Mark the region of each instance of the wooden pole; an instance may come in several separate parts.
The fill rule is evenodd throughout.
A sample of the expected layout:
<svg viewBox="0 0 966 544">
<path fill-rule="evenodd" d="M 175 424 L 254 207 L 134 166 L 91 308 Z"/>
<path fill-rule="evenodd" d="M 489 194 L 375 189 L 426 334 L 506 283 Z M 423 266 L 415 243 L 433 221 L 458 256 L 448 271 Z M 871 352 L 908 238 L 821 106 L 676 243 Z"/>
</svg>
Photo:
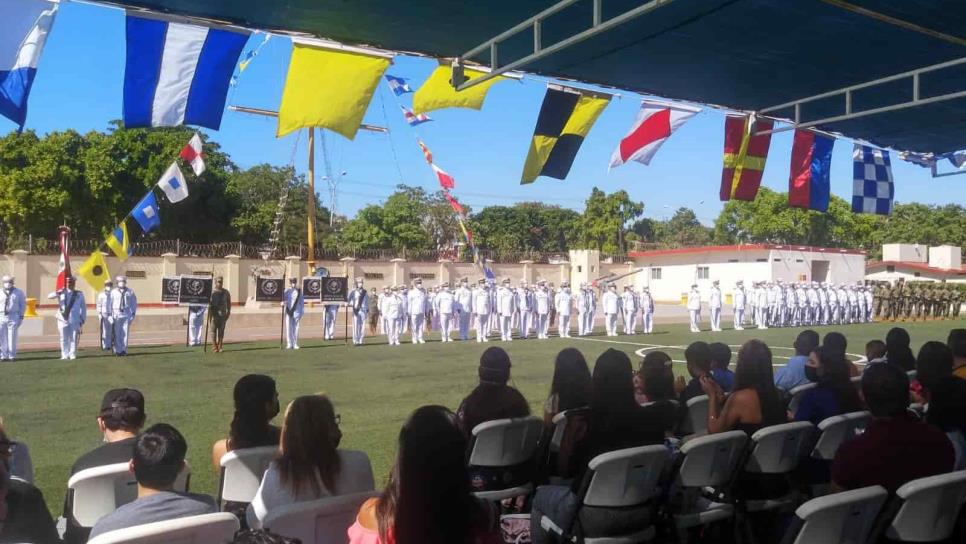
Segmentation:
<svg viewBox="0 0 966 544">
<path fill-rule="evenodd" d="M 316 215 L 315 194 L 314 171 L 314 159 L 315 137 L 314 127 L 308 127 L 308 183 L 307 216 L 307 232 L 308 254 L 307 262 L 309 270 L 309 275 L 314 275 L 315 269 L 315 229 Z"/>
</svg>

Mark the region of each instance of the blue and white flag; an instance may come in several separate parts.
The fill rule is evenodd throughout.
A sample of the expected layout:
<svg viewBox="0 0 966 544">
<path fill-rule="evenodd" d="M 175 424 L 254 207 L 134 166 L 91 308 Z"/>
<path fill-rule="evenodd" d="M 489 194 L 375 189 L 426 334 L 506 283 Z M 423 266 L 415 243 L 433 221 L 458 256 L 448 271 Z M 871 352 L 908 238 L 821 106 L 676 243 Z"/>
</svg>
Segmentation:
<svg viewBox="0 0 966 544">
<path fill-rule="evenodd" d="M 25 124 L 28 98 L 45 42 L 53 24 L 58 8 L 58 3 L 45 0 L 3 0 L 0 4 L 0 114 L 12 120 L 22 129 Z"/>
<path fill-rule="evenodd" d="M 165 193 L 168 200 L 172 203 L 177 203 L 189 196 L 187 184 L 183 175 L 176 161 L 169 166 L 156 185 Z"/>
<path fill-rule="evenodd" d="M 400 105 L 405 119 L 407 123 L 411 126 L 416 126 L 425 122 L 433 121 L 430 117 L 424 113 L 416 114 L 410 110 Z"/>
<path fill-rule="evenodd" d="M 158 126 L 196 125 L 218 130 L 221 122 L 230 80 L 239 56 L 250 34 L 243 30 L 231 30 L 170 21 L 145 15 L 128 13 L 126 23 L 127 56 L 125 69 L 123 119 L 126 128 Z"/>
<path fill-rule="evenodd" d="M 138 223 L 145 234 L 160 226 L 160 218 L 158 212 L 158 202 L 152 189 L 141 201 L 139 201 L 131 211 L 131 215 Z"/>
<path fill-rule="evenodd" d="M 853 157 L 853 189 L 852 208 L 854 213 L 872 213 L 882 215 L 890 215 L 893 207 L 894 191 L 894 186 L 890 160 L 888 151 L 855 143 Z"/>
<path fill-rule="evenodd" d="M 405 79 L 387 74 L 385 77 L 391 90 L 398 96 L 407 93 L 412 93 L 413 91 L 409 86 Z"/>
</svg>

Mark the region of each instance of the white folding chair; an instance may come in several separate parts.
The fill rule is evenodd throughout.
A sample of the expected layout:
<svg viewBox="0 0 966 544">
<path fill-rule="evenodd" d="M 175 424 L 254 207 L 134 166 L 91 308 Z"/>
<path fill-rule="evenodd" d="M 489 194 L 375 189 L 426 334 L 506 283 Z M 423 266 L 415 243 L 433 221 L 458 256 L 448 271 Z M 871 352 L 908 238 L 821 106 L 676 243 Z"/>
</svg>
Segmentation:
<svg viewBox="0 0 966 544">
<path fill-rule="evenodd" d="M 808 383 L 797 386 L 788 391 L 791 398 L 788 407 L 788 411 L 794 414 L 797 410 L 799 404 L 804 393 L 818 386 L 816 382 Z"/>
<path fill-rule="evenodd" d="M 686 441 L 681 447 L 682 461 L 674 481 L 682 493 L 681 505 L 671 513 L 678 531 L 729 519 L 734 515 L 734 508 L 732 504 L 703 499 L 700 493 L 707 487 L 725 487 L 733 481 L 740 467 L 749 437 L 742 431 L 731 431 L 699 437 Z"/>
<path fill-rule="evenodd" d="M 226 544 L 231 543 L 240 526 L 238 519 L 232 513 L 212 513 L 151 523 L 104 533 L 90 540 L 87 544 Z"/>
<path fill-rule="evenodd" d="M 587 408 L 575 408 L 577 409 L 566 410 L 555 415 L 552 420 L 553 430 L 549 445 L 549 451 L 553 453 L 559 452 L 560 447 L 565 434 L 568 421 L 568 414 L 576 412 L 586 412 L 590 410 Z"/>
<path fill-rule="evenodd" d="M 468 465 L 484 467 L 511 467 L 533 460 L 544 426 L 543 421 L 536 417 L 520 418 L 495 420 L 482 423 L 476 426 L 471 432 L 475 438 Z M 531 482 L 522 485 L 498 490 L 475 492 L 478 498 L 486 500 L 500 500 L 528 494 L 534 489 Z"/>
<path fill-rule="evenodd" d="M 572 533 L 579 533 L 581 541 L 587 544 L 633 544 L 653 539 L 655 535 L 653 521 L 646 510 L 648 501 L 661 494 L 657 484 L 668 460 L 667 448 L 662 445 L 652 445 L 609 452 L 597 456 L 589 462 L 588 483 L 580 500 L 581 507 L 624 509 L 624 513 L 634 507 L 645 507 L 632 513 L 640 522 L 636 528 L 622 534 L 613 534 L 604 526 L 595 526 L 589 522 L 581 524 L 578 531 L 561 528 L 548 517 L 541 518 L 541 528 L 546 532 L 555 534 L 574 542 L 578 542 L 578 536 Z M 574 523 L 580 523 L 581 513 L 579 508 Z"/>
<path fill-rule="evenodd" d="M 707 435 L 707 422 L 709 407 L 709 397 L 706 395 L 699 395 L 688 400 L 686 404 L 688 412 L 688 417 L 691 429 L 691 434 L 698 435 Z"/>
<path fill-rule="evenodd" d="M 279 450 L 278 446 L 262 446 L 264 447 L 249 448 L 230 451 L 223 456 L 220 462 L 221 470 L 218 497 L 218 504 L 223 506 L 225 501 L 248 503 L 254 499 L 265 472 L 270 463 L 277 455 Z"/>
<path fill-rule="evenodd" d="M 878 515 L 888 495 L 887 490 L 880 486 L 871 486 L 812 499 L 800 506 L 795 512 L 796 518 L 785 534 L 781 544 L 862 544 L 868 541 Z"/>
<path fill-rule="evenodd" d="M 127 462 L 89 468 L 76 473 L 68 480 L 68 509 L 81 527 L 92 528 L 100 518 L 114 511 L 119 507 L 136 499 L 137 495 L 137 482 Z M 174 484 L 174 489 L 181 492 L 189 490 L 190 469 L 186 464 Z"/>
<path fill-rule="evenodd" d="M 361 506 L 366 500 L 378 496 L 377 492 L 369 491 L 291 504 L 269 511 L 262 523 L 263 527 L 271 532 L 287 537 L 300 539 L 303 544 L 326 544 L 346 541 L 346 529 L 352 525 Z"/>
<path fill-rule="evenodd" d="M 808 422 L 793 422 L 784 424 L 765 427 L 755 432 L 751 438 L 752 443 L 750 453 L 744 467 L 744 472 L 777 475 L 787 475 L 794 471 L 813 446 L 815 426 Z M 747 511 L 752 512 L 774 509 L 791 505 L 795 498 L 794 490 L 780 498 L 763 500 L 750 500 L 745 503 Z"/>
<path fill-rule="evenodd" d="M 828 461 L 832 461 L 840 446 L 858 435 L 862 432 L 872 419 L 871 413 L 866 411 L 860 411 L 829 417 L 819 423 L 818 428 L 820 434 L 811 454 L 812 458 Z"/>
<path fill-rule="evenodd" d="M 851 383 L 857 390 L 861 392 L 861 387 L 862 377 L 860 374 L 859 376 L 855 376 L 850 378 Z"/>
<path fill-rule="evenodd" d="M 966 496 L 966 471 L 958 471 L 914 480 L 903 485 L 896 491 L 896 497 L 903 502 L 885 532 L 885 536 L 893 540 L 908 542 L 933 542 L 945 540 L 951 536 Z"/>
</svg>

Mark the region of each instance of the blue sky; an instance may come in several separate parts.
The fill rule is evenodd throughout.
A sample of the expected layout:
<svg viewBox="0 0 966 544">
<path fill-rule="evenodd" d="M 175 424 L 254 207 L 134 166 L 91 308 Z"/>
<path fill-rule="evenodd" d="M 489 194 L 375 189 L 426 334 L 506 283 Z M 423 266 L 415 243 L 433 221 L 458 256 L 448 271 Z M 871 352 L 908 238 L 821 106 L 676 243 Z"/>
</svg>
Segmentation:
<svg viewBox="0 0 966 544">
<path fill-rule="evenodd" d="M 418 126 L 419 134 L 433 152 L 437 164 L 457 179 L 454 196 L 474 207 L 536 200 L 580 210 L 593 185 L 609 192 L 625 188 L 634 199 L 645 202 L 645 216 L 663 218 L 682 205 L 694 209 L 702 222 L 710 225 L 722 207 L 718 199 L 723 139 L 723 114 L 707 109 L 671 136 L 648 167 L 633 162 L 607 173 L 610 154 L 635 118 L 641 96 L 628 93 L 612 101 L 586 139 L 566 181 L 544 178 L 524 187 L 518 183 L 546 85 L 543 79 L 501 82 L 492 88 L 482 111 L 451 109 L 430 113 L 434 121 Z M 125 54 L 123 11 L 112 8 L 65 2 L 48 40 L 30 99 L 27 127 L 41 133 L 72 128 L 81 132 L 106 129 L 110 120 L 120 118 Z M 382 201 L 400 181 L 435 191 L 438 185 L 415 143 L 414 132 L 404 121 L 394 95 L 381 84 L 366 115 L 365 122 L 390 128 L 390 135 L 360 131 L 353 142 L 333 133 L 325 135 L 332 171 L 346 173 L 339 186 L 338 213 L 351 215 L 363 206 Z M 221 130 L 208 132 L 242 168 L 261 163 L 287 165 L 294 155 L 297 170 L 306 171 L 306 136 L 275 139 L 275 120 L 226 111 Z M 287 38 L 273 38 L 245 71 L 229 95 L 228 103 L 277 110 L 280 101 L 291 48 Z M 892 158 L 897 201 L 938 204 L 966 202 L 966 180 L 959 176 L 933 179 L 927 170 Z M 787 189 L 792 132 L 774 134 L 762 184 L 779 192 Z M 833 153 L 832 193 L 849 200 L 851 195 L 851 140 L 838 140 Z M 417 88 L 436 65 L 433 59 L 397 57 L 387 73 L 411 79 L 410 85 Z M 323 203 L 330 206 L 319 145 L 317 149 L 316 184 Z M 0 132 L 16 128 L 0 117 Z M 263 39 L 255 35 L 246 50 Z M 399 98 L 409 106 L 411 94 Z"/>
</svg>

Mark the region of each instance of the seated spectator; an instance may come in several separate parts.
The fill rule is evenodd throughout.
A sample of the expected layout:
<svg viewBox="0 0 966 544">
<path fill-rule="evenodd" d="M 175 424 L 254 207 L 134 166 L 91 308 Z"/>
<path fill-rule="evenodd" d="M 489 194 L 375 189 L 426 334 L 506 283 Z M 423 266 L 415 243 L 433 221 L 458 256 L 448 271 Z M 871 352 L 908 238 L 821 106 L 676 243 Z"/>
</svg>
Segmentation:
<svg viewBox="0 0 966 544">
<path fill-rule="evenodd" d="M 862 376 L 863 396 L 874 418 L 863 433 L 840 446 L 832 465 L 832 480 L 834 489 L 854 489 L 874 485 L 881 485 L 892 493 L 908 481 L 951 471 L 954 465 L 954 452 L 950 441 L 942 431 L 920 421 L 908 411 L 909 399 L 909 378 L 897 364 L 872 365 Z"/>
<path fill-rule="evenodd" d="M 379 497 L 364 503 L 348 533 L 350 544 L 496 544 L 502 542 L 497 526 L 498 514 L 490 503 L 476 499 L 471 492 L 464 456 L 466 440 L 453 413 L 441 406 L 424 406 L 415 411 L 401 429 L 395 463 L 386 486 Z"/>
<path fill-rule="evenodd" d="M 871 340 L 866 345 L 865 354 L 866 352 L 866 364 L 869 365 L 883 362 L 887 362 L 887 348 L 885 343 L 880 340 Z"/>
<path fill-rule="evenodd" d="M 686 406 L 687 401 L 703 394 L 701 387 L 701 378 L 711 373 L 711 351 L 708 343 L 701 341 L 697 341 L 690 344 L 684 352 L 688 372 L 692 379 L 685 384 L 684 377 L 679 376 L 675 383 L 675 388 L 679 395 L 678 399 L 681 406 Z"/>
<path fill-rule="evenodd" d="M 836 354 L 844 363 L 848 367 L 850 377 L 860 376 L 861 372 L 857 365 L 848 358 L 847 351 L 847 339 L 842 333 L 836 332 L 829 332 L 823 338 L 822 345 L 829 349 L 831 354 Z"/>
<path fill-rule="evenodd" d="M 170 425 L 159 423 L 148 428 L 138 437 L 134 447 L 130 467 L 138 484 L 137 499 L 120 507 L 112 513 L 101 518 L 92 529 L 91 538 L 113 531 L 150 523 L 217 512 L 214 500 L 206 495 L 175 492 L 173 486 L 180 472 L 184 468 L 187 443 L 179 431 Z"/>
<path fill-rule="evenodd" d="M 966 468 L 966 380 L 957 379 L 952 373 L 953 363 L 952 352 L 944 343 L 932 341 L 923 345 L 917 357 L 917 376 L 921 387 L 921 393 L 929 407 L 926 413 L 926 422 L 937 427 L 946 433 L 955 450 L 955 470 Z"/>
<path fill-rule="evenodd" d="M 916 360 L 910 347 L 910 337 L 908 333 L 904 328 L 898 327 L 894 327 L 888 331 L 886 338 L 887 354 L 887 359 L 889 363 L 894 364 L 906 371 L 913 371 L 916 367 Z"/>
<path fill-rule="evenodd" d="M 568 531 L 573 521 L 578 504 L 576 490 L 583 483 L 583 475 L 590 460 L 599 454 L 626 448 L 664 443 L 664 428 L 661 417 L 661 410 L 655 406 L 641 407 L 635 400 L 633 388 L 631 363 L 626 353 L 613 349 L 608 349 L 597 359 L 593 374 L 593 389 L 591 401 L 590 428 L 586 440 L 579 444 L 574 457 L 581 470 L 571 486 L 553 485 L 539 487 L 534 497 L 531 516 L 531 537 L 533 544 L 546 542 L 546 536 L 540 527 L 540 520 L 544 515 L 549 517 L 559 526 Z M 614 522 L 611 511 L 600 513 L 600 523 Z M 642 515 L 638 510 L 633 509 L 623 514 L 631 518 Z M 581 519 L 585 527 L 595 524 L 597 519 Z"/>
<path fill-rule="evenodd" d="M 549 426 L 557 414 L 567 410 L 589 406 L 591 385 L 591 376 L 585 359 L 581 352 L 574 348 L 566 348 L 558 353 L 555 360 L 555 366 L 550 393 L 544 407 L 544 420 Z"/>
<path fill-rule="evenodd" d="M 70 476 L 89 468 L 119 463 L 126 463 L 130 461 L 138 432 L 142 429 L 146 419 L 144 397 L 139 390 L 122 388 L 109 390 L 104 395 L 96 421 L 104 443 L 78 458 L 71 469 Z M 90 528 L 81 527 L 73 516 L 65 498 L 64 517 L 67 521 L 65 535 L 65 543 L 82 543 L 88 541 Z"/>
<path fill-rule="evenodd" d="M 810 382 L 817 383 L 817 387 L 805 391 L 802 395 L 795 413 L 789 416 L 796 421 L 808 421 L 817 425 L 823 420 L 829 417 L 862 410 L 862 403 L 857 391 L 850 381 L 849 370 L 844 361 L 837 353 L 824 346 L 821 346 L 812 351 L 805 369 L 806 376 Z"/>
<path fill-rule="evenodd" d="M 712 360 L 711 367 L 711 374 L 717 384 L 718 383 L 726 393 L 732 392 L 734 384 L 734 373 L 729 368 L 732 356 L 731 348 L 725 344 L 720 342 L 710 343 L 711 356 Z"/>
<path fill-rule="evenodd" d="M 511 361 L 506 351 L 499 347 L 489 347 L 481 356 L 478 372 L 480 381 L 478 386 L 462 401 L 457 411 L 458 420 L 461 428 L 467 437 L 471 437 L 473 428 L 481 423 L 494 420 L 530 416 L 529 404 L 520 392 L 507 384 L 510 378 Z"/>
<path fill-rule="evenodd" d="M 281 506 L 333 496 L 374 490 L 373 471 L 368 457 L 364 452 L 338 449 L 342 434 L 339 428 L 339 419 L 328 397 L 324 395 L 300 396 L 290 403 L 285 413 L 281 436 L 280 456 L 269 465 L 254 498 L 247 510 L 247 522 L 249 527 L 258 529 L 268 512 Z"/>
<path fill-rule="evenodd" d="M 52 544 L 60 542 L 60 538 L 41 491 L 32 484 L 11 476 L 10 467 L 14 444 L 7 436 L 4 430 L 0 425 L 0 543 L 16 543 L 27 542 L 35 544 Z"/>
<path fill-rule="evenodd" d="M 228 438 L 215 442 L 212 448 L 212 461 L 216 472 L 221 472 L 220 460 L 228 451 L 265 446 L 278 446 L 280 438 L 280 429 L 269 422 L 280 412 L 279 400 L 275 382 L 271 377 L 258 374 L 250 374 L 242 377 L 235 384 L 233 393 L 235 410 L 231 423 Z"/>
<path fill-rule="evenodd" d="M 641 405 L 660 412 L 660 418 L 663 422 L 662 426 L 667 436 L 672 436 L 679 417 L 678 412 L 680 406 L 674 398 L 674 386 L 673 363 L 669 355 L 661 351 L 650 351 L 642 360 L 639 371 L 634 377 L 635 391 L 635 400 Z"/>
<path fill-rule="evenodd" d="M 789 359 L 788 363 L 783 367 L 779 368 L 775 373 L 775 385 L 780 389 L 787 392 L 796 387 L 804 384 L 809 383 L 804 373 L 804 368 L 810 354 L 819 344 L 819 334 L 813 330 L 806 330 L 799 333 L 794 343 L 795 355 Z"/>
<path fill-rule="evenodd" d="M 953 374 L 957 377 L 966 380 L 966 329 L 960 328 L 951 330 L 948 336 L 947 345 L 951 351 L 953 356 Z"/>
</svg>

